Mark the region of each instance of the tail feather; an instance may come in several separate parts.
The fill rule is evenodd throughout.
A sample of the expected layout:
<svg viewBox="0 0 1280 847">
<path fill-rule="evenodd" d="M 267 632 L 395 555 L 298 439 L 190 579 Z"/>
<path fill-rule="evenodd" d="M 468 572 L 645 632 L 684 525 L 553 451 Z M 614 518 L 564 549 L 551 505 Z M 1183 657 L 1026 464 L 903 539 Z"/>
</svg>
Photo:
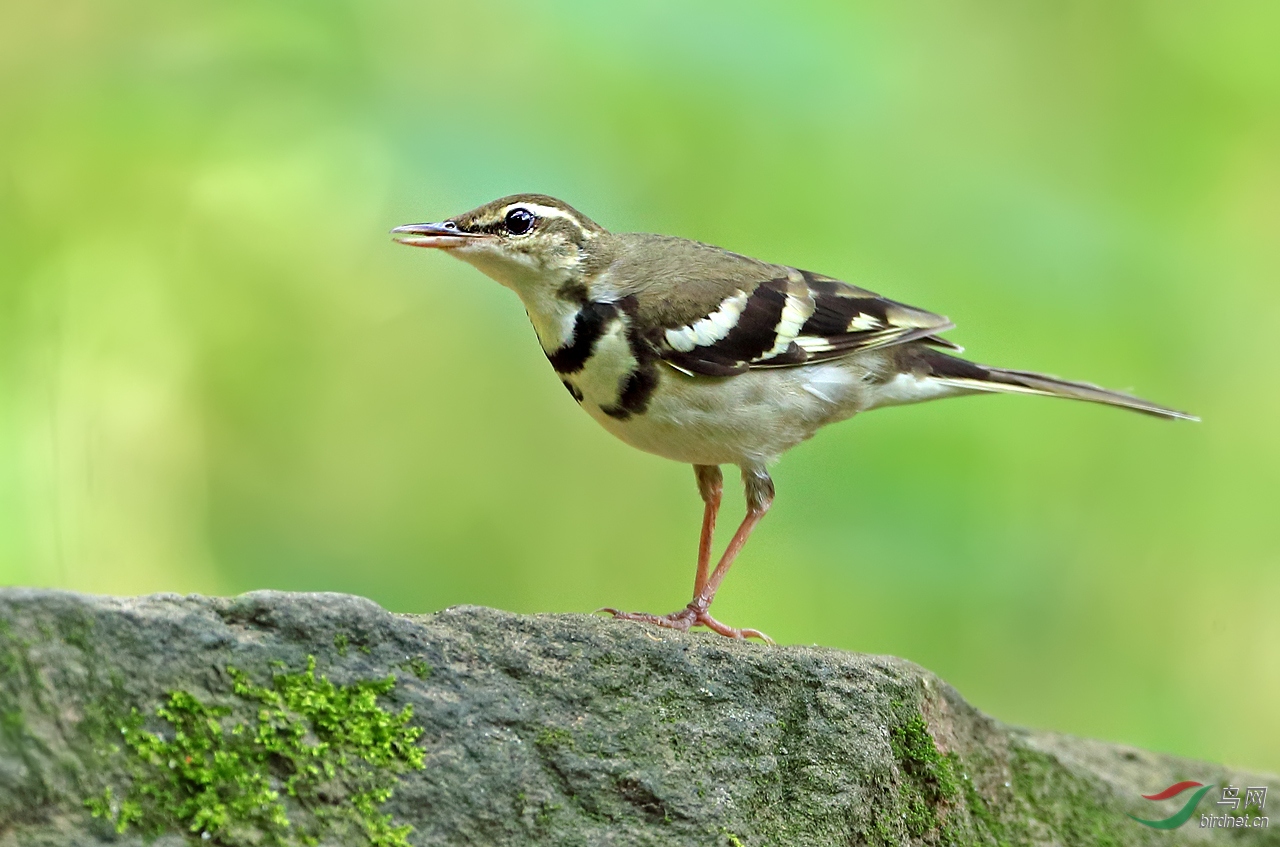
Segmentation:
<svg viewBox="0 0 1280 847">
<path fill-rule="evenodd" d="M 1166 419 L 1200 420 L 1197 416 L 1162 406 L 1140 398 L 1087 383 L 1065 380 L 1053 376 L 1031 372 L 989 367 L 953 357 L 937 351 L 925 349 L 923 358 L 932 379 L 964 391 L 985 392 L 1020 393 L 1068 398 L 1124 408 Z"/>
</svg>

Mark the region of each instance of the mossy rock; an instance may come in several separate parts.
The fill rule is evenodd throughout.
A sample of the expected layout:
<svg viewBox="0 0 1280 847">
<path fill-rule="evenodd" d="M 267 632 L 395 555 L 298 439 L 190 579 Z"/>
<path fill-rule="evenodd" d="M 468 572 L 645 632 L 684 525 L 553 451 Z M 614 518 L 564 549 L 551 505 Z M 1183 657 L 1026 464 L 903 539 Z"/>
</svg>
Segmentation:
<svg viewBox="0 0 1280 847">
<path fill-rule="evenodd" d="M 1183 780 L 1219 785 L 1280 785 L 1279 779 L 1112 745 L 1007 727 L 977 712 L 943 681 L 907 661 L 817 648 L 770 647 L 577 615 L 523 616 L 464 606 L 425 616 L 393 615 L 366 600 L 342 595 L 259 592 L 234 599 L 164 596 L 122 599 L 11 589 L 0 591 L 0 845 L 184 844 L 645 845 L 1009 845 L 1280 844 L 1280 826 L 1227 832 L 1197 827 L 1199 813 L 1178 829 L 1155 829 L 1133 820 L 1168 818 L 1186 803 L 1191 791 L 1158 803 L 1140 798 Z"/>
</svg>

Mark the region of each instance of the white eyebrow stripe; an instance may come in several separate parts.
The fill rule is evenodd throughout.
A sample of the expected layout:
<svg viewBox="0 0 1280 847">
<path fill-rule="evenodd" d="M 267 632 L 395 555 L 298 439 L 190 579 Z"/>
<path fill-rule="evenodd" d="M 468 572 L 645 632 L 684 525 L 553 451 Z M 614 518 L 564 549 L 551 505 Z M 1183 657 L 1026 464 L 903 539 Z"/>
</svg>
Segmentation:
<svg viewBox="0 0 1280 847">
<path fill-rule="evenodd" d="M 686 327 L 665 330 L 665 339 L 671 348 L 680 352 L 690 352 L 696 347 L 705 347 L 713 345 L 727 336 L 732 329 L 737 325 L 739 318 L 747 303 L 750 295 L 737 289 L 734 294 L 722 301 L 718 309 L 709 315 Z"/>
<path fill-rule="evenodd" d="M 802 298 L 789 292 L 775 331 L 775 343 L 771 349 L 759 357 L 757 361 L 769 360 L 786 351 L 799 334 L 801 328 L 813 313 L 816 305 L 811 295 Z"/>
<path fill-rule="evenodd" d="M 503 211 L 504 218 L 512 209 L 520 208 L 525 209 L 542 218 L 556 218 L 568 220 L 581 226 L 581 221 L 575 216 L 559 208 L 535 203 L 523 202 L 517 202 L 505 207 Z"/>
</svg>

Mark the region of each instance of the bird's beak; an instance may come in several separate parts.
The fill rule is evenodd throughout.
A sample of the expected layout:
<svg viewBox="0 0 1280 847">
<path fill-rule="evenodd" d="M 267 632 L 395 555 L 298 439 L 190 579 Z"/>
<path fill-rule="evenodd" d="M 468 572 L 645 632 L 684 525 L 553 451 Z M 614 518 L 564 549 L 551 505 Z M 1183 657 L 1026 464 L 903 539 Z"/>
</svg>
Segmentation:
<svg viewBox="0 0 1280 847">
<path fill-rule="evenodd" d="M 451 221 L 442 223 L 422 223 L 403 225 L 390 231 L 397 242 L 410 246 L 443 249 L 454 248 L 486 238 L 486 234 L 461 231 Z"/>
</svg>

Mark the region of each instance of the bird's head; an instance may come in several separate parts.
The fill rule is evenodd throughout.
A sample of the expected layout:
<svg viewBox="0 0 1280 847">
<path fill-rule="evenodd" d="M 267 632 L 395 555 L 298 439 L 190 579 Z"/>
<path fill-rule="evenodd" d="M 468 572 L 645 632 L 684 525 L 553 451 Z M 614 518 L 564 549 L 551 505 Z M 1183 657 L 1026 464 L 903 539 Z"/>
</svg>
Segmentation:
<svg viewBox="0 0 1280 847">
<path fill-rule="evenodd" d="M 594 241 L 606 233 L 604 229 L 565 203 L 549 196 L 533 194 L 520 194 L 502 198 L 438 223 L 423 223 L 400 226 L 391 231 L 397 242 L 411 246 L 441 249 L 472 265 L 507 287 L 523 292 L 535 287 L 561 284 L 582 263 Z"/>
</svg>

